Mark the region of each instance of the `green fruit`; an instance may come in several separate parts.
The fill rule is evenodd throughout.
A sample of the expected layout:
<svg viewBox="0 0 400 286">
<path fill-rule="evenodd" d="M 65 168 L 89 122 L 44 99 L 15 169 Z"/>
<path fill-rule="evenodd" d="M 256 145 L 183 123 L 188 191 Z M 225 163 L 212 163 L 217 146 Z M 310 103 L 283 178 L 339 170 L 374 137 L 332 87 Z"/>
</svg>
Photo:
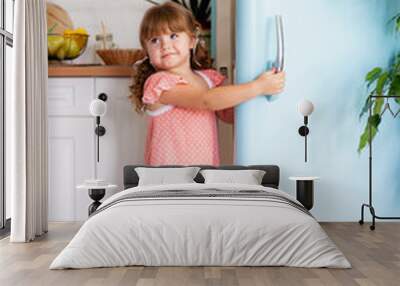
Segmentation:
<svg viewBox="0 0 400 286">
<path fill-rule="evenodd" d="M 80 48 L 77 42 L 73 39 L 70 40 L 70 45 L 67 53 L 67 57 L 70 58 L 76 58 L 80 53 Z"/>
<path fill-rule="evenodd" d="M 63 36 L 57 35 L 48 35 L 48 55 L 52 57 L 55 56 L 55 55 L 59 48 L 63 45 L 64 41 L 64 40 Z"/>
<path fill-rule="evenodd" d="M 71 39 L 69 38 L 64 38 L 64 43 L 61 49 L 59 50 L 63 50 L 62 56 L 64 57 L 60 58 L 62 57 L 58 57 L 59 60 L 62 60 L 68 58 L 68 52 L 71 45 Z"/>
<path fill-rule="evenodd" d="M 57 59 L 62 60 L 64 59 L 66 54 L 65 52 L 65 48 L 64 47 L 66 46 L 64 46 L 59 49 L 58 50 L 56 54 Z"/>
</svg>

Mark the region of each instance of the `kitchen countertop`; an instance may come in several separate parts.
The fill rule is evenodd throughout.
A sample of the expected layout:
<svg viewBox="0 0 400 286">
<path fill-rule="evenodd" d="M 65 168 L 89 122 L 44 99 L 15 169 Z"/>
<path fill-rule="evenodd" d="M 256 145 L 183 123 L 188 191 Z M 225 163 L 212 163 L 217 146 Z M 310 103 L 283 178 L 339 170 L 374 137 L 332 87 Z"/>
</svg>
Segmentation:
<svg viewBox="0 0 400 286">
<path fill-rule="evenodd" d="M 132 67 L 128 66 L 114 65 L 93 65 L 89 64 L 81 65 L 75 65 L 71 64 L 57 65 L 50 64 L 48 68 L 48 76 L 51 77 L 132 77 Z"/>
</svg>

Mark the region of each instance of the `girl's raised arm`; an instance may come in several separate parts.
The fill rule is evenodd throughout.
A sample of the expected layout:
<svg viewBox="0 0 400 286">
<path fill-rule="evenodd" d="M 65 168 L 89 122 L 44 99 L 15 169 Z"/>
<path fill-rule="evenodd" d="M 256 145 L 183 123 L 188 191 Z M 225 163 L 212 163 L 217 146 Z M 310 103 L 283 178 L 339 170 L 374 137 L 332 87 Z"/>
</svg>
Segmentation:
<svg viewBox="0 0 400 286">
<path fill-rule="evenodd" d="M 219 110 L 235 106 L 259 95 L 266 94 L 271 95 L 283 92 L 285 75 L 283 72 L 278 73 L 274 73 L 274 71 L 268 71 L 260 75 L 257 79 L 247 83 L 217 87 L 204 92 L 204 90 L 188 85 L 177 85 L 171 89 L 163 92 L 160 96 L 159 102 L 163 104 L 169 104 L 186 108 L 194 108 L 214 110 Z"/>
</svg>

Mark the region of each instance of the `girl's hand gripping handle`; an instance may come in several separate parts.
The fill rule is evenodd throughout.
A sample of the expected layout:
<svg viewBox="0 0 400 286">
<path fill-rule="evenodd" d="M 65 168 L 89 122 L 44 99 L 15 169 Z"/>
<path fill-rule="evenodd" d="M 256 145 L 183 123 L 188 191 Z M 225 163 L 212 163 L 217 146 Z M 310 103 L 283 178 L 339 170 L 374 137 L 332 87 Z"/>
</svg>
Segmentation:
<svg viewBox="0 0 400 286">
<path fill-rule="evenodd" d="M 259 94 L 265 94 L 272 95 L 281 93 L 283 91 L 285 84 L 285 73 L 283 72 L 278 72 L 275 67 L 269 71 L 262 73 L 255 81 L 256 85 L 259 90 Z"/>
</svg>

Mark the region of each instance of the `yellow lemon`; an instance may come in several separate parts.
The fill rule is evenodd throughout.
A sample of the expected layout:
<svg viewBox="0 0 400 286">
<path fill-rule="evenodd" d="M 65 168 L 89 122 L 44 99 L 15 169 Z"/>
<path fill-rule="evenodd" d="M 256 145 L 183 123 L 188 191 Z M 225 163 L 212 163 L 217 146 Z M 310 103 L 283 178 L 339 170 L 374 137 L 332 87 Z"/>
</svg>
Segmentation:
<svg viewBox="0 0 400 286">
<path fill-rule="evenodd" d="M 81 27 L 80 27 L 76 29 L 75 28 L 75 33 L 78 34 L 88 35 L 88 32 L 86 31 L 87 30 Z"/>
<path fill-rule="evenodd" d="M 74 31 L 71 29 L 67 29 L 65 30 L 64 31 L 64 35 L 67 35 L 74 34 Z"/>
</svg>

